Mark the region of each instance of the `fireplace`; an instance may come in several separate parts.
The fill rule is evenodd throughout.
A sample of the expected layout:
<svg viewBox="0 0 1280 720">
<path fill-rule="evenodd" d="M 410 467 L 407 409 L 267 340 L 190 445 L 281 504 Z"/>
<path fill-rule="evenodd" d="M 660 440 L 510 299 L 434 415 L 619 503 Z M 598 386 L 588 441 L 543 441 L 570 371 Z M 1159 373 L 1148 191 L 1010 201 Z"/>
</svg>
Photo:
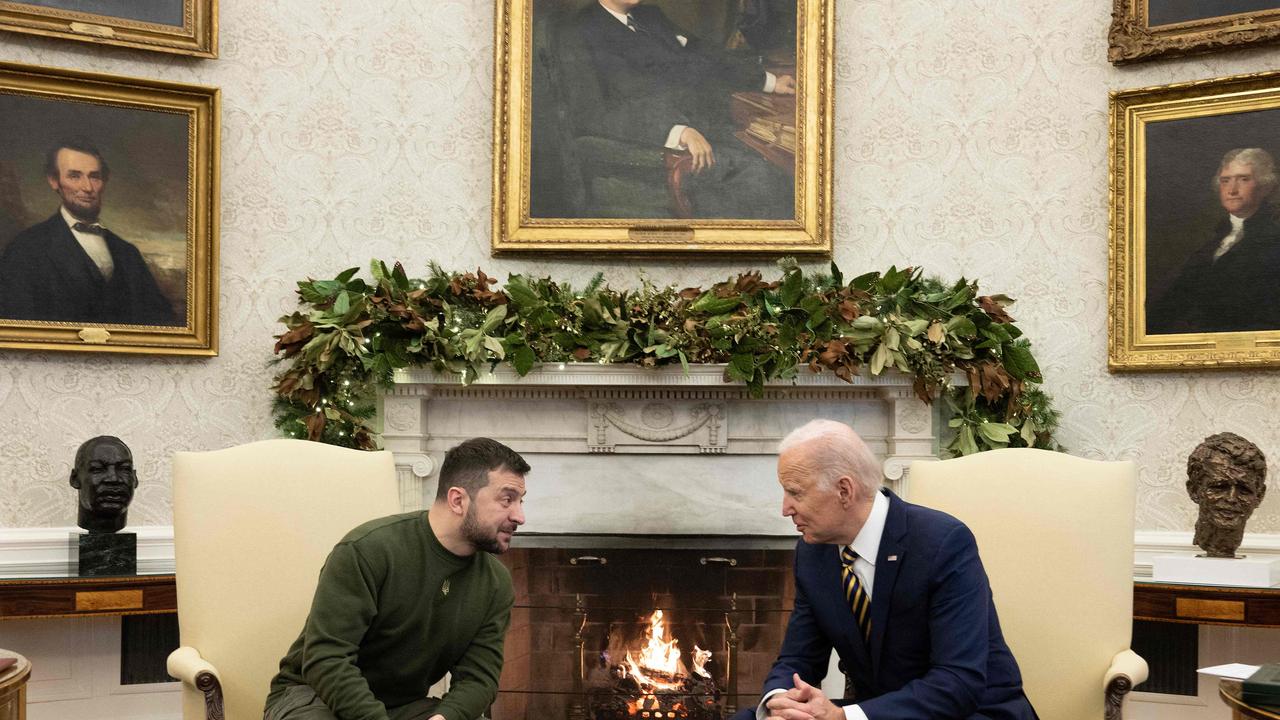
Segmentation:
<svg viewBox="0 0 1280 720">
<path fill-rule="evenodd" d="M 519 545 L 500 557 L 512 572 L 517 598 L 506 642 L 505 663 L 492 720 L 723 720 L 740 707 L 757 703 L 762 682 L 777 653 L 793 601 L 792 540 L 743 536 L 646 538 L 633 536 L 557 537 L 516 535 Z"/>
<path fill-rule="evenodd" d="M 434 496 L 436 472 L 446 450 L 466 438 L 483 435 L 507 443 L 531 462 L 525 526 L 504 558 L 518 588 L 493 720 L 722 720 L 736 708 L 754 705 L 780 645 L 793 600 L 792 553 L 796 537 L 791 522 L 780 514 L 781 495 L 775 473 L 777 443 L 792 429 L 817 416 L 850 424 L 883 460 L 884 481 L 905 495 L 910 462 L 937 457 L 938 412 L 915 397 L 911 377 L 889 371 L 878 377 L 855 376 L 852 383 L 802 369 L 794 380 L 772 382 L 755 398 L 742 386 L 723 382 L 724 366 L 641 368 L 629 366 L 567 363 L 539 365 L 522 378 L 501 365 L 465 387 L 456 375 L 421 369 L 396 371 L 394 386 L 381 397 L 380 419 L 386 447 L 394 453 L 404 509 L 422 508 Z M 648 682 L 641 682 L 625 659 L 650 641 L 654 612 L 662 611 L 663 643 L 675 642 L 684 666 L 666 674 L 664 689 L 636 662 Z M 700 675 L 691 667 L 695 648 L 710 653 Z"/>
</svg>

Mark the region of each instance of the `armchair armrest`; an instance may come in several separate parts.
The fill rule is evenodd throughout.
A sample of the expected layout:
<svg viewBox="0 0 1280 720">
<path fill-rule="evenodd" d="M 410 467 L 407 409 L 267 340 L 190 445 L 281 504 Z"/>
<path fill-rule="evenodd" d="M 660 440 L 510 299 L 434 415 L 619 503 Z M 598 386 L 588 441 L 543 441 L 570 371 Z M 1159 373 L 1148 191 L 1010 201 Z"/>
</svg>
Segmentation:
<svg viewBox="0 0 1280 720">
<path fill-rule="evenodd" d="M 1125 649 L 1114 657 L 1104 677 L 1106 720 L 1120 720 L 1124 696 L 1137 685 L 1145 681 L 1148 676 L 1148 663 L 1131 649 Z"/>
<path fill-rule="evenodd" d="M 676 218 L 690 218 L 694 212 L 684 186 L 685 179 L 692 171 L 692 156 L 687 152 L 626 142 L 602 136 L 579 136 L 574 142 L 576 154 L 585 164 L 588 174 L 609 173 L 620 171 L 639 174 L 657 181 L 665 180 L 671 211 Z"/>
<path fill-rule="evenodd" d="M 1104 679 L 1104 686 L 1108 686 L 1118 677 L 1127 677 L 1132 687 L 1140 684 L 1148 678 L 1148 662 L 1130 649 L 1125 649 L 1114 657 Z"/>
<path fill-rule="evenodd" d="M 195 648 L 187 646 L 177 648 L 168 656 L 166 667 L 170 676 L 191 686 L 204 694 L 207 720 L 225 720 L 222 691 L 218 672 L 212 664 L 203 659 Z"/>
</svg>

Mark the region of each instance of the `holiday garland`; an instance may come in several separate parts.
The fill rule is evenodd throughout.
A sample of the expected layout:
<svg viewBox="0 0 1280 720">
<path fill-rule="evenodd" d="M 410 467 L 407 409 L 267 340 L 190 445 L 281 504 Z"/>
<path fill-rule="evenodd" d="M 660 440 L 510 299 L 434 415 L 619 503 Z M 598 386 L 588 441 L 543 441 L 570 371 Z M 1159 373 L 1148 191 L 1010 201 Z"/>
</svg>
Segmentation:
<svg viewBox="0 0 1280 720">
<path fill-rule="evenodd" d="M 355 276 L 359 268 L 348 269 L 333 279 L 298 282 L 301 310 L 281 318 L 287 329 L 277 337 L 275 351 L 288 366 L 275 377 L 275 420 L 285 435 L 369 450 L 378 445 L 372 425 L 378 389 L 390 387 L 394 370 L 416 365 L 458 374 L 465 384 L 502 362 L 524 376 L 539 362 L 629 363 L 646 367 L 677 363 L 725 363 L 725 381 L 744 383 L 753 395 L 761 395 L 765 382 L 828 370 L 847 382 L 864 369 L 874 376 L 891 367 L 914 377 L 914 391 L 925 403 L 943 397 L 953 432 L 944 449 L 959 456 L 1006 446 L 1053 448 L 1057 417 L 1049 397 L 1039 388 L 1040 372 L 1029 345 L 1005 309 L 1013 301 L 1002 295 L 979 295 L 977 283 L 962 279 L 950 286 L 911 267 L 864 274 L 847 281 L 833 262 L 829 274 L 806 275 L 793 259 L 783 259 L 780 279 L 766 283 L 756 270 L 707 288 L 658 287 L 646 281 L 638 288 L 619 291 L 604 285 L 599 274 L 582 290 L 544 278 L 511 275 L 500 290 L 485 272 L 449 273 L 433 263 L 426 279 L 410 279 L 400 264 L 371 263 L 372 283 Z M 967 377 L 967 385 L 954 387 L 950 379 L 958 372 Z"/>
</svg>

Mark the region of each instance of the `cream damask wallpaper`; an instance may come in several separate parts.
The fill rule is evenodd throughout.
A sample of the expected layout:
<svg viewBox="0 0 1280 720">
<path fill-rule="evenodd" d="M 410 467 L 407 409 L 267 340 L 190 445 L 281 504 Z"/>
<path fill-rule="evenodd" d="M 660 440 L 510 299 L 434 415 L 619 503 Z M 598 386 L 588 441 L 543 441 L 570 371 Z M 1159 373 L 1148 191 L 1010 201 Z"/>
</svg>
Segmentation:
<svg viewBox="0 0 1280 720">
<path fill-rule="evenodd" d="M 490 259 L 489 234 L 493 7 L 490 0 L 221 0 L 221 58 L 203 61 L 5 34 L 0 39 L 0 59 L 222 87 L 221 356 L 203 361 L 0 351 L 0 527 L 74 525 L 74 497 L 66 482 L 75 446 L 93 434 L 118 434 L 133 447 L 142 482 L 130 519 L 136 524 L 169 524 L 168 457 L 179 449 L 210 449 L 273 436 L 269 415 L 270 350 L 277 317 L 293 307 L 293 282 L 305 276 L 329 276 L 378 256 L 420 271 L 434 258 L 447 267 L 547 273 L 582 282 L 601 267 L 612 282 L 635 283 L 637 265 L 599 256 L 572 261 Z M 1280 471 L 1280 378 L 1273 372 L 1109 375 L 1106 364 L 1107 186 L 1107 91 L 1276 68 L 1280 50 L 1252 50 L 1114 69 L 1105 60 L 1110 0 L 838 0 L 836 73 L 835 258 L 847 273 L 911 264 L 948 279 L 965 275 L 1019 299 L 1012 311 L 1032 340 L 1064 417 L 1061 441 L 1078 455 L 1136 460 L 1141 466 L 1138 527 L 1150 530 L 1190 530 L 1195 513 L 1182 488 L 1185 457 L 1204 435 L 1229 429 L 1257 441 Z M 654 281 L 699 284 L 721 279 L 749 262 L 689 259 L 645 264 L 644 271 Z M 1249 529 L 1280 533 L 1279 491 L 1267 499 Z"/>
</svg>

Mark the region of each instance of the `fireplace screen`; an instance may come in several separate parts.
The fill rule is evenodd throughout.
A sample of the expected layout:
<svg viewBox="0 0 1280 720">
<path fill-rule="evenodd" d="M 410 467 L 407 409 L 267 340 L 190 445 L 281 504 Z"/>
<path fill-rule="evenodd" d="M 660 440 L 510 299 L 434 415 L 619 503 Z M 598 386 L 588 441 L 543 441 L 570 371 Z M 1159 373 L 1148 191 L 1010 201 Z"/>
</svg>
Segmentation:
<svg viewBox="0 0 1280 720">
<path fill-rule="evenodd" d="M 757 702 L 762 682 L 776 655 L 794 597 L 790 550 L 714 547 L 714 543 L 732 543 L 736 538 L 716 538 L 703 549 L 516 548 L 501 556 L 512 572 L 516 588 L 516 605 L 506 643 L 504 670 L 497 699 L 491 711 L 492 720 L 723 720 L 743 705 Z"/>
</svg>

